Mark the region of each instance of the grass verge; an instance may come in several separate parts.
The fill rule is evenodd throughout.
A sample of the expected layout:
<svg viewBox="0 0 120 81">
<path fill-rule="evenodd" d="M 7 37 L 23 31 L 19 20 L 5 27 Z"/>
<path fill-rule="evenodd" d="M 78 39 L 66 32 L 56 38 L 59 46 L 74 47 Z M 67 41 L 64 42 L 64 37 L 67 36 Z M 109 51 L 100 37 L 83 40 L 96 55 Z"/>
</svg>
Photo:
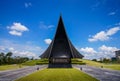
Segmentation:
<svg viewBox="0 0 120 81">
<path fill-rule="evenodd" d="M 63 69 L 59 68 L 61 69 L 57 68 L 55 69 L 46 69 L 39 71 L 36 72 L 25 77 L 23 77 L 15 81 L 98 81 L 98 80 L 82 72 L 78 70 L 73 68 L 69 69 L 61 68 Z"/>
<path fill-rule="evenodd" d="M 0 67 L 0 71 L 8 70 L 17 69 L 25 67 L 26 66 L 15 64 L 13 65 L 1 65 Z"/>
<path fill-rule="evenodd" d="M 21 64 L 23 65 L 32 66 L 37 65 L 41 65 L 50 63 L 48 61 L 48 59 L 40 59 L 38 60 L 31 60 Z"/>
<path fill-rule="evenodd" d="M 101 63 L 89 60 L 81 59 L 77 59 L 86 63 L 86 65 L 98 67 L 102 68 L 101 67 L 108 69 L 116 70 L 120 70 L 120 64 L 109 64 Z"/>
</svg>

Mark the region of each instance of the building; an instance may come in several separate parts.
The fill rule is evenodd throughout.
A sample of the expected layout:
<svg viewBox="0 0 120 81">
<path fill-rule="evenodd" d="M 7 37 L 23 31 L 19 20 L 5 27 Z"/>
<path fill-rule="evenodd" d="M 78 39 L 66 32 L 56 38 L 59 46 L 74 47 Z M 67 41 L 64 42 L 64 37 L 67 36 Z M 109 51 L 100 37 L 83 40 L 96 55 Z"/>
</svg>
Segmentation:
<svg viewBox="0 0 120 81">
<path fill-rule="evenodd" d="M 49 60 L 49 64 L 70 64 L 71 62 L 71 58 L 83 58 L 83 55 L 80 54 L 72 44 L 68 37 L 66 32 L 65 29 L 63 22 L 62 17 L 60 16 L 56 32 L 55 36 L 51 43 L 47 49 L 40 57 L 43 58 L 48 58 Z"/>
<path fill-rule="evenodd" d="M 120 60 L 120 50 L 116 51 L 115 52 L 117 61 L 118 60 Z"/>
</svg>

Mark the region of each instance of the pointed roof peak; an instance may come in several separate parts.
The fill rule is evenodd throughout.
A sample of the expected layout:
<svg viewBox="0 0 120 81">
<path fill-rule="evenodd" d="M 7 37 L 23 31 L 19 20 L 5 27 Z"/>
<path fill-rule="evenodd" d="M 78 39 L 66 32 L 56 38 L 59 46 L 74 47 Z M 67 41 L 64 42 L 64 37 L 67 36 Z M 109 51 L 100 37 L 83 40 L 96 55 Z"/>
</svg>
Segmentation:
<svg viewBox="0 0 120 81">
<path fill-rule="evenodd" d="M 62 15 L 60 13 L 60 17 L 59 20 L 62 20 Z"/>
<path fill-rule="evenodd" d="M 60 16 L 62 16 L 62 13 L 60 13 Z"/>
<path fill-rule="evenodd" d="M 56 59 L 63 58 L 82 58 L 83 57 L 75 48 L 70 41 L 67 35 L 64 25 L 62 17 L 62 15 L 60 15 L 56 31 L 54 39 L 53 39 L 51 44 L 50 44 L 48 48 L 40 57 L 43 58 L 50 58 L 48 59 L 54 58 L 58 58 Z"/>
</svg>

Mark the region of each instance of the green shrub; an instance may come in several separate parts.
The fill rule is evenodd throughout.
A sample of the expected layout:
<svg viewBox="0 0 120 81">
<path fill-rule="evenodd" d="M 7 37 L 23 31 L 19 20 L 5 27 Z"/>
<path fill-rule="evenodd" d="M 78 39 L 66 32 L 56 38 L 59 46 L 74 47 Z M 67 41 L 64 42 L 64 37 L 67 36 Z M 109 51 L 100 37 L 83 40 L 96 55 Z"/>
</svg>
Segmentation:
<svg viewBox="0 0 120 81">
<path fill-rule="evenodd" d="M 71 59 L 71 63 L 74 64 L 85 65 L 87 63 L 85 63 L 80 60 L 73 58 L 75 59 Z"/>
<path fill-rule="evenodd" d="M 37 62 L 36 65 L 39 65 L 48 64 L 48 62 Z"/>
<path fill-rule="evenodd" d="M 21 64 L 31 66 L 35 65 L 48 64 L 49 63 L 48 59 L 41 59 L 37 60 L 31 60 Z"/>
</svg>

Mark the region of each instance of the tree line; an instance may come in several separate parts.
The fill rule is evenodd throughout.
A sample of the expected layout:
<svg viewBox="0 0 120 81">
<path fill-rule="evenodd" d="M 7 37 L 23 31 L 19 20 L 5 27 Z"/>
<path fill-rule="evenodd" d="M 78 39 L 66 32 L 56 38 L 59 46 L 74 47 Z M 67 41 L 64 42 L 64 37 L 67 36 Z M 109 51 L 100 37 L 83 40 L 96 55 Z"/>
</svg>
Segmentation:
<svg viewBox="0 0 120 81">
<path fill-rule="evenodd" d="M 111 57 L 113 58 L 102 58 L 98 61 L 96 60 L 98 59 L 92 59 L 92 61 L 100 62 L 101 63 L 120 63 L 120 60 L 115 57 Z"/>
<path fill-rule="evenodd" d="M 6 53 L 6 54 L 2 52 L 0 54 L 0 65 L 11 64 L 18 64 L 28 61 L 30 59 L 28 57 L 24 57 L 16 56 L 12 57 L 13 53 L 11 52 Z"/>
</svg>

